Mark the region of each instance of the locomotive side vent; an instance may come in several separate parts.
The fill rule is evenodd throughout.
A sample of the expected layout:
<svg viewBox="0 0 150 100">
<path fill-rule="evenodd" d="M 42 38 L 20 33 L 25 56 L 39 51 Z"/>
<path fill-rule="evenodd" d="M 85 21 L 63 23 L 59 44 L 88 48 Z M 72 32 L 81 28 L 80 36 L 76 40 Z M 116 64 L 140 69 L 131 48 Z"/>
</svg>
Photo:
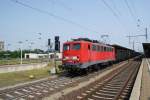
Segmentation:
<svg viewBox="0 0 150 100">
<path fill-rule="evenodd" d="M 71 39 L 74 41 L 86 41 L 94 43 L 102 43 L 97 40 L 92 40 L 88 38 L 78 38 L 76 39 Z"/>
<path fill-rule="evenodd" d="M 85 41 L 91 42 L 93 41 L 88 38 L 78 38 L 76 39 L 71 39 L 74 41 L 82 41 L 80 40 Z"/>
</svg>

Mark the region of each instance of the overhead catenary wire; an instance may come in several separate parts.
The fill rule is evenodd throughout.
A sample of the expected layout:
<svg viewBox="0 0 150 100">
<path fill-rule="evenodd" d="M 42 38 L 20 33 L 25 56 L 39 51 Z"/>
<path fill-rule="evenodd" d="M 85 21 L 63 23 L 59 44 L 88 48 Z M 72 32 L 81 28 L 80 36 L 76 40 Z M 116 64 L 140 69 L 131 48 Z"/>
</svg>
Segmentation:
<svg viewBox="0 0 150 100">
<path fill-rule="evenodd" d="M 101 0 L 105 6 L 109 9 L 116 18 L 119 19 L 119 16 L 118 15 L 112 8 L 105 0 Z"/>
<path fill-rule="evenodd" d="M 126 26 L 124 24 L 121 20 L 119 16 L 116 12 L 105 0 L 101 0 L 103 4 L 107 7 L 114 16 L 119 23 L 121 24 L 125 31 L 127 30 Z"/>
<path fill-rule="evenodd" d="M 131 4 L 131 8 L 132 8 L 134 13 L 137 18 L 138 18 L 138 13 L 136 7 L 135 9 L 135 5 L 132 0 L 130 3 Z"/>
<path fill-rule="evenodd" d="M 23 6 L 31 9 L 41 13 L 46 14 L 56 19 L 58 19 L 73 25 L 82 29 L 90 31 L 96 33 L 100 33 L 87 27 L 73 21 L 60 16 L 54 14 L 50 12 L 37 8 L 30 5 L 17 0 L 9 0 L 15 3 L 19 4 Z"/>
<path fill-rule="evenodd" d="M 112 4 L 114 9 L 119 16 L 121 16 L 122 15 L 120 11 L 118 10 L 116 5 L 114 1 L 115 0 L 110 0 L 111 4 Z"/>
<path fill-rule="evenodd" d="M 72 8 L 68 6 L 62 1 L 61 0 L 47 0 L 54 3 L 56 3 L 56 1 L 57 1 L 57 3 L 57 4 L 70 11 L 72 10 Z"/>
<path fill-rule="evenodd" d="M 127 7 L 131 16 L 136 23 L 137 19 L 132 10 L 127 0 L 124 0 Z"/>
<path fill-rule="evenodd" d="M 129 3 L 131 4 L 131 8 L 132 8 L 136 18 L 137 18 L 137 27 L 141 27 L 141 24 L 145 22 L 144 21 L 141 15 L 140 17 L 139 14 L 136 8 L 135 7 L 134 2 L 132 1 Z"/>
<path fill-rule="evenodd" d="M 143 28 L 145 27 L 142 27 L 142 23 L 144 20 L 143 21 L 141 17 L 140 19 L 135 8 L 133 2 L 130 2 L 131 5 L 130 6 L 128 0 L 124 0 L 127 7 L 132 18 L 134 22 L 135 20 L 135 25 L 136 25 L 139 31 L 141 31 L 140 28 L 140 27 Z"/>
</svg>

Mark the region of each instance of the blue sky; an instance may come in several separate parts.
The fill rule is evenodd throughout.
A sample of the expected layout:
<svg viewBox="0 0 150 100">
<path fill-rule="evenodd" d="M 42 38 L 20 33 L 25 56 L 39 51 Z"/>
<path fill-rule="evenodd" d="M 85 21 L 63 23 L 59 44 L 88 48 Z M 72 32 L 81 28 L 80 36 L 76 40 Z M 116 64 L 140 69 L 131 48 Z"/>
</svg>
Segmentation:
<svg viewBox="0 0 150 100">
<path fill-rule="evenodd" d="M 55 15 L 58 17 L 51 16 L 45 13 L 41 13 L 32 9 L 13 2 L 13 0 L 0 0 L 0 40 L 5 41 L 5 45 L 12 44 L 5 47 L 12 50 L 18 49 L 20 47 L 17 41 L 23 41 L 23 49 L 29 49 L 30 42 L 34 42 L 31 49 L 38 48 L 46 50 L 47 40 L 49 38 L 51 38 L 53 42 L 55 34 L 60 36 L 61 44 L 65 41 L 72 39 L 70 38 L 87 37 L 93 39 L 102 40 L 101 35 L 105 34 L 109 34 L 109 39 L 106 40 L 111 44 L 119 44 L 123 46 L 129 47 L 131 48 L 132 46 L 128 41 L 127 35 L 145 34 L 144 28 L 147 27 L 149 34 L 150 22 L 150 15 L 149 11 L 150 7 L 150 0 L 92 0 L 16 0 L 20 2 L 50 13 Z M 141 42 L 145 42 L 145 37 L 138 37 L 130 39 L 135 42 L 135 50 L 142 50 Z M 110 8 L 104 4 L 105 1 Z M 76 24 L 69 23 L 68 21 L 71 21 Z M 67 19 L 67 21 L 61 19 L 62 18 Z M 37 34 L 42 32 L 42 35 Z M 138 24 L 141 27 L 137 27 Z M 41 37 L 41 39 L 37 38 Z"/>
</svg>

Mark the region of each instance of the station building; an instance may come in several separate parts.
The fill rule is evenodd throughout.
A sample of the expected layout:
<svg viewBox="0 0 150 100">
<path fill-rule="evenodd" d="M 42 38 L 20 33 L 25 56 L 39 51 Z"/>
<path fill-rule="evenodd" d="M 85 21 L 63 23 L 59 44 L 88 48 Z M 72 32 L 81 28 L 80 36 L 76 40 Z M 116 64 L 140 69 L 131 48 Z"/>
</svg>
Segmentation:
<svg viewBox="0 0 150 100">
<path fill-rule="evenodd" d="M 146 58 L 150 58 L 150 43 L 143 43 L 144 54 Z"/>
<path fill-rule="evenodd" d="M 49 59 L 47 58 L 52 59 L 53 59 L 55 55 L 54 53 L 43 54 L 31 53 L 25 53 L 25 57 L 24 55 L 25 59 Z M 56 58 L 58 59 L 62 59 L 62 53 L 56 53 Z"/>
</svg>

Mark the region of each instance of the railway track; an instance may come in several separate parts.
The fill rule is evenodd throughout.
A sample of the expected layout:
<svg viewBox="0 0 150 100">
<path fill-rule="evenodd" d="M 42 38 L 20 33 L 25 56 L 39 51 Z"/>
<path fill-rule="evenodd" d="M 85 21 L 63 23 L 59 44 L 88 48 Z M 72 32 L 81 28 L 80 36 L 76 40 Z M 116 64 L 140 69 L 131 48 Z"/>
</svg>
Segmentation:
<svg viewBox="0 0 150 100">
<path fill-rule="evenodd" d="M 59 100 L 128 100 L 135 80 L 136 75 L 138 71 L 141 61 L 131 61 L 123 67 L 112 72 L 105 76 L 99 80 L 98 80 L 93 83 L 92 83 L 85 87 L 71 93 L 60 98 Z"/>
<path fill-rule="evenodd" d="M 91 78 L 92 78 L 97 75 L 102 73 L 103 72 L 107 70 L 109 70 L 115 67 L 115 66 L 113 67 L 108 67 L 104 69 L 97 72 L 95 72 L 85 76 L 80 76 L 73 78 L 62 76 L 61 76 L 57 78 L 53 79 L 49 80 L 51 79 L 44 80 L 37 82 L 24 85 L 12 88 L 1 90 L 0 91 L 0 99 L 5 100 L 27 100 L 27 99 L 31 100 L 35 99 L 33 100 L 38 100 L 43 98 L 44 97 L 51 95 L 64 89 L 72 86 L 76 86 L 78 83 L 89 80 Z M 117 66 L 120 64 L 115 65 Z"/>
<path fill-rule="evenodd" d="M 49 93 L 53 92 L 57 90 L 61 87 L 65 87 L 67 85 L 71 83 L 72 82 L 68 79 L 64 77 L 60 77 L 62 78 L 59 78 L 51 80 L 46 80 L 41 82 L 37 82 L 32 84 L 24 85 L 26 86 L 17 87 L 9 89 L 3 90 L 0 92 L 0 98 L 4 99 L 5 100 L 19 100 L 34 99 L 42 97 L 48 93 Z"/>
</svg>

